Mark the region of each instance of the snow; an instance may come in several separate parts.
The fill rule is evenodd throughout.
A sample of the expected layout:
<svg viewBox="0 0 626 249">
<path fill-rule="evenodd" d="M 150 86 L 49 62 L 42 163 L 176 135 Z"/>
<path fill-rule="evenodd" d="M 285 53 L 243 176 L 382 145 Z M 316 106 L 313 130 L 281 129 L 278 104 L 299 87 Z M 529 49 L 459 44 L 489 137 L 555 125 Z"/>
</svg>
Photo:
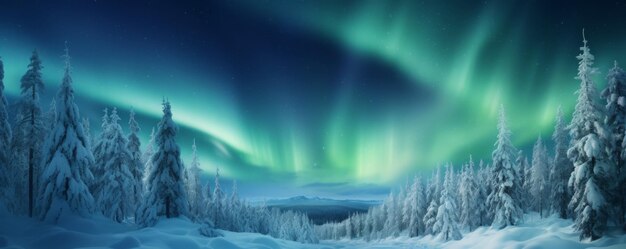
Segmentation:
<svg viewBox="0 0 626 249">
<path fill-rule="evenodd" d="M 112 248 L 116 249 L 141 248 L 232 249 L 246 248 L 259 249 L 301 248 L 306 249 L 361 248 L 365 249 L 400 248 L 465 248 L 470 249 L 511 248 L 561 248 L 576 249 L 581 248 L 613 249 L 626 247 L 626 236 L 618 231 L 609 231 L 603 238 L 590 242 L 579 242 L 578 233 L 573 230 L 571 221 L 552 217 L 541 219 L 536 212 L 524 217 L 526 223 L 519 226 L 509 226 L 501 230 L 482 227 L 464 235 L 463 239 L 454 241 L 444 242 L 431 235 L 415 238 L 409 238 L 405 235 L 399 237 L 372 241 L 342 239 L 337 241 L 326 240 L 316 244 L 305 244 L 277 239 L 264 235 L 252 233 L 238 233 L 223 231 L 224 237 L 208 238 L 200 235 L 198 229 L 201 225 L 192 222 L 185 218 L 162 219 L 153 227 L 139 229 L 133 225 L 116 223 L 101 216 L 86 218 L 75 216 L 66 216 L 55 225 L 23 217 L 14 217 L 0 210 L 0 248 L 44 248 L 48 249 L 63 248 Z"/>
</svg>

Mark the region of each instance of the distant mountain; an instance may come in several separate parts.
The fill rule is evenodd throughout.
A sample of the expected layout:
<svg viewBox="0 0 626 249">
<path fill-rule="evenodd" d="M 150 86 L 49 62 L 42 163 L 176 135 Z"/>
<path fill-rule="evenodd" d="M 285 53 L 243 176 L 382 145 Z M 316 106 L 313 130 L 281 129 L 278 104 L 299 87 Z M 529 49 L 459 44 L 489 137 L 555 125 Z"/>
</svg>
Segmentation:
<svg viewBox="0 0 626 249">
<path fill-rule="evenodd" d="M 291 210 L 306 213 L 315 224 L 322 224 L 331 221 L 340 221 L 348 218 L 351 214 L 358 213 L 364 213 L 372 206 L 379 205 L 382 201 L 374 200 L 342 200 L 316 197 L 297 196 L 285 199 L 275 199 L 266 201 L 266 206 L 278 208 L 284 211 Z"/>
</svg>

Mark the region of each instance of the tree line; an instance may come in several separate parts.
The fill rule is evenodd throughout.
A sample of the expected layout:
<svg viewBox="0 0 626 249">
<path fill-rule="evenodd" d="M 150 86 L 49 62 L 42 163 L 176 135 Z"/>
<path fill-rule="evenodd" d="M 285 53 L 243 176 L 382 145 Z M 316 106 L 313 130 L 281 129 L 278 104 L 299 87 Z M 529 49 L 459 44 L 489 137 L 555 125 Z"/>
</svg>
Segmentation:
<svg viewBox="0 0 626 249">
<path fill-rule="evenodd" d="M 489 226 L 498 229 L 523 223 L 523 213 L 538 212 L 541 218 L 551 215 L 574 220 L 574 229 L 580 233 L 580 240 L 594 240 L 602 237 L 608 226 L 626 227 L 626 169 L 626 73 L 615 63 L 606 76 L 607 85 L 598 95 L 592 76 L 598 72 L 593 66 L 595 58 L 591 53 L 583 32 L 583 44 L 577 57 L 579 64 L 576 79 L 580 81 L 580 86 L 576 93 L 578 97 L 570 123 L 567 124 L 562 109 L 558 107 L 552 140 L 554 145 L 552 156 L 540 135 L 534 145 L 531 163 L 522 151 L 515 148 L 511 141 L 511 133 L 507 126 L 504 108 L 500 108 L 497 137 L 490 166 L 481 160 L 477 169 L 470 155 L 470 161 L 463 164 L 459 172 L 455 172 L 451 164 L 446 165 L 443 177 L 439 166 L 425 182 L 420 175 L 396 193 L 392 192 L 382 205 L 371 208 L 367 213 L 355 214 L 341 222 L 328 223 L 315 228 L 321 239 L 359 238 L 367 240 L 398 236 L 404 234 L 413 237 L 424 235 L 433 235 L 443 240 L 459 240 L 464 232 L 471 231 L 481 226 Z"/>
<path fill-rule="evenodd" d="M 261 205 L 252 205 L 239 198 L 235 180 L 230 195 L 224 192 L 220 185 L 219 167 L 212 183 L 201 184 L 200 177 L 202 172 L 195 141 L 192 146 L 192 157 L 190 168 L 184 165 L 176 139 L 178 128 L 173 119 L 170 101 L 164 99 L 162 103 L 163 116 L 150 136 L 150 140 L 142 152 L 139 136 L 140 127 L 135 118 L 135 113 L 131 108 L 128 120 L 129 134 L 125 133 L 120 123 L 121 119 L 116 108 L 103 110 L 100 134 L 92 139 L 89 120 L 81 116 L 75 101 L 69 51 L 65 49 L 65 68 L 59 89 L 47 112 L 41 111 L 40 98 L 44 85 L 42 77 L 42 63 L 37 52 L 33 52 L 26 72 L 20 81 L 21 94 L 16 106 L 14 123 L 10 122 L 7 99 L 4 95 L 4 64 L 0 61 L 0 200 L 9 212 L 18 215 L 25 215 L 49 222 L 55 222 L 68 215 L 78 215 L 85 216 L 102 215 L 116 222 L 134 224 L 140 227 L 154 226 L 161 218 L 187 217 L 194 222 L 201 223 L 200 233 L 207 236 L 219 236 L 218 229 L 240 232 L 253 232 L 270 235 L 274 237 L 306 243 L 314 243 L 318 241 L 311 222 L 305 214 L 288 211 L 284 212 Z"/>
</svg>

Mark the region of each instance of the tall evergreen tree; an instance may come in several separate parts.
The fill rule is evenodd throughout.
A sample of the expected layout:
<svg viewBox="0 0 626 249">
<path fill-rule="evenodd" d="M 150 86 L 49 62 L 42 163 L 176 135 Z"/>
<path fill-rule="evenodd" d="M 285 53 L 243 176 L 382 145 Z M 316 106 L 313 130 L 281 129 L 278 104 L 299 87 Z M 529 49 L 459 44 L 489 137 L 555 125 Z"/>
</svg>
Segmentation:
<svg viewBox="0 0 626 249">
<path fill-rule="evenodd" d="M 626 197 L 623 196 L 626 191 L 626 172 L 624 163 L 626 147 L 625 139 L 626 125 L 626 73 L 618 65 L 616 60 L 614 66 L 609 72 L 607 76 L 608 84 L 601 94 L 602 98 L 606 100 L 606 112 L 605 123 L 612 134 L 611 146 L 609 155 L 617 169 L 618 183 L 615 189 L 612 189 L 612 202 L 616 208 L 616 220 L 620 223 L 626 225 L 624 221 L 626 210 Z"/>
<path fill-rule="evenodd" d="M 91 166 L 91 170 L 94 176 L 94 180 L 88 183 L 91 193 L 96 197 L 102 186 L 101 185 L 103 181 L 102 178 L 105 173 L 105 166 L 108 160 L 107 153 L 110 149 L 112 132 L 110 130 L 110 126 L 111 122 L 109 112 L 107 107 L 103 111 L 102 122 L 101 127 L 101 131 L 99 135 L 93 148 L 93 154 L 95 161 L 93 165 Z"/>
<path fill-rule="evenodd" d="M 554 149 L 554 159 L 551 165 L 550 176 L 550 181 L 552 185 L 551 197 L 552 209 L 558 214 L 560 218 L 568 218 L 568 204 L 571 198 L 571 195 L 567 187 L 567 183 L 574 167 L 567 157 L 567 153 L 569 138 L 561 107 L 560 106 L 557 110 L 555 129 L 552 138 L 555 146 Z"/>
<path fill-rule="evenodd" d="M 224 193 L 221 188 L 219 178 L 220 178 L 219 169 L 218 167 L 216 170 L 215 180 L 215 184 L 212 203 L 213 210 L 212 215 L 215 226 L 219 228 L 224 226 L 223 221 L 223 208 Z"/>
<path fill-rule="evenodd" d="M 126 146 L 128 141 L 124 135 L 122 128 L 118 123 L 120 119 L 114 107 L 109 118 L 110 123 L 108 129 L 110 133 L 107 137 L 108 139 L 104 141 L 106 150 L 103 155 L 104 159 L 103 171 L 104 175 L 97 178 L 102 182 L 98 183 L 101 188 L 95 194 L 99 208 L 103 214 L 117 222 L 122 222 L 136 210 L 133 205 L 135 196 L 133 192 L 134 186 L 134 179 L 129 166 L 130 158 L 130 154 Z"/>
<path fill-rule="evenodd" d="M 532 205 L 535 211 L 539 211 L 542 218 L 543 216 L 543 210 L 545 209 L 548 196 L 549 192 L 548 184 L 549 164 L 546 146 L 543 143 L 541 137 L 538 137 L 533 149 L 533 155 L 530 184 L 531 187 L 530 192 L 532 196 Z"/>
<path fill-rule="evenodd" d="M 41 175 L 39 164 L 41 161 L 41 148 L 45 135 L 46 128 L 43 123 L 43 116 L 40 104 L 40 94 L 44 87 L 41 71 L 43 67 L 37 51 L 33 51 L 27 71 L 21 79 L 21 94 L 13 137 L 13 162 L 17 164 L 15 167 L 22 169 L 26 169 L 25 179 L 24 184 L 15 190 L 19 191 L 25 189 L 28 197 L 27 200 L 28 214 L 31 218 L 34 212 L 35 206 L 34 200 L 38 186 L 36 176 Z M 16 193 L 20 196 L 24 193 Z M 20 200 L 18 205 L 22 205 Z"/>
<path fill-rule="evenodd" d="M 144 176 L 143 180 L 144 184 L 144 188 L 146 187 L 150 172 L 151 172 L 153 163 L 152 161 L 152 157 L 154 154 L 155 141 L 156 137 L 155 128 L 153 127 L 151 131 L 150 137 L 143 154 L 142 157 L 142 161 L 144 164 Z M 144 189 L 145 192 L 146 190 Z"/>
<path fill-rule="evenodd" d="M 141 143 L 138 134 L 140 131 L 139 125 L 135 119 L 135 112 L 131 107 L 129 118 L 129 131 L 128 138 L 127 149 L 129 153 L 129 159 L 128 166 L 133 178 L 132 185 L 132 208 L 135 209 L 138 207 L 141 202 L 143 194 L 144 189 L 143 182 L 144 168 L 144 164 L 141 157 L 142 156 L 140 146 L 141 148 Z"/>
<path fill-rule="evenodd" d="M 197 221 L 201 219 L 205 212 L 203 209 L 205 204 L 205 201 L 202 189 L 202 185 L 200 181 L 200 172 L 201 174 L 200 164 L 197 153 L 197 149 L 196 144 L 194 139 L 192 147 L 192 159 L 191 164 L 189 168 L 189 175 L 188 186 L 190 209 L 190 214 L 191 218 Z"/>
<path fill-rule="evenodd" d="M 480 209 L 477 202 L 478 188 L 474 171 L 474 164 L 473 160 L 470 155 L 470 159 L 469 163 L 464 166 L 461 176 L 459 190 L 461 206 L 460 207 L 461 211 L 460 222 L 461 225 L 467 228 L 471 231 L 480 225 L 478 217 L 480 216 Z"/>
<path fill-rule="evenodd" d="M 409 208 L 408 209 L 408 228 L 410 237 L 415 237 L 423 233 L 424 233 L 424 226 L 422 218 L 423 218 L 427 207 L 426 206 L 427 201 L 424 193 L 423 186 L 421 181 L 421 177 L 416 176 L 410 188 L 409 194 L 407 198 Z"/>
<path fill-rule="evenodd" d="M 185 170 L 180 157 L 180 151 L 175 139 L 178 129 L 172 118 L 171 107 L 169 101 L 163 101 L 163 117 L 159 124 L 156 139 L 156 146 L 158 149 L 151 159 L 153 163 L 148 179 L 147 184 L 148 191 L 144 202 L 139 209 L 138 214 L 139 216 L 138 223 L 144 226 L 151 226 L 155 224 L 159 217 L 170 218 L 188 214 L 188 202 L 183 177 Z"/>
<path fill-rule="evenodd" d="M 4 69 L 2 61 L 0 57 L 0 202 L 7 204 L 12 201 L 13 192 L 10 188 L 12 185 L 15 170 L 10 165 L 10 146 L 12 138 L 12 132 L 10 124 L 9 124 L 7 107 L 8 103 L 6 98 L 4 95 L 4 85 L 3 81 L 4 77 Z"/>
<path fill-rule="evenodd" d="M 57 105 L 58 111 L 54 128 L 47 137 L 44 146 L 43 160 L 44 170 L 41 176 L 40 201 L 40 218 L 45 220 L 56 221 L 62 216 L 69 213 L 74 213 L 82 215 L 88 215 L 94 212 L 94 200 L 85 182 L 93 177 L 90 171 L 89 167 L 94 161 L 91 151 L 86 147 L 87 143 L 80 120 L 79 110 L 74 101 L 74 93 L 72 85 L 71 69 L 67 47 L 65 57 L 66 62 L 64 75 L 61 86 L 57 94 Z"/>
<path fill-rule="evenodd" d="M 519 204 L 519 200 L 514 199 L 516 186 L 515 187 L 516 180 L 514 179 L 516 175 L 513 164 L 513 160 L 516 150 L 513 146 L 510 140 L 510 132 L 507 128 L 504 109 L 501 105 L 498 126 L 498 133 L 497 140 L 495 144 L 495 149 L 492 154 L 493 165 L 492 168 L 492 183 L 493 181 L 492 191 L 487 198 L 487 202 L 490 208 L 490 212 L 493 216 L 492 226 L 500 229 L 512 225 L 517 225 L 521 219 L 522 213 Z"/>
<path fill-rule="evenodd" d="M 439 238 L 445 241 L 461 239 L 461 234 L 458 227 L 457 206 L 455 201 L 450 194 L 451 192 L 455 191 L 452 183 L 453 179 L 452 177 L 453 171 L 452 167 L 449 165 L 446 170 L 444 184 L 441 194 L 440 201 L 440 205 L 437 212 L 436 221 L 433 227 L 433 231 L 437 234 Z"/>
<path fill-rule="evenodd" d="M 583 52 L 576 57 L 579 61 L 578 74 L 576 78 L 580 80 L 580 88 L 577 92 L 578 98 L 569 128 L 572 141 L 571 146 L 568 150 L 568 158 L 574 163 L 574 170 L 570 177 L 568 184 L 574 191 L 569 207 L 574 210 L 575 220 L 575 228 L 581 232 L 580 239 L 589 239 L 594 240 L 600 238 L 606 228 L 607 214 L 607 204 L 610 179 L 614 172 L 612 172 L 614 168 L 607 152 L 611 144 L 610 139 L 602 121 L 602 113 L 596 102 L 596 94 L 595 85 L 591 77 L 597 71 L 593 66 L 594 57 L 590 52 L 583 30 L 583 46 L 579 49 Z"/>
</svg>

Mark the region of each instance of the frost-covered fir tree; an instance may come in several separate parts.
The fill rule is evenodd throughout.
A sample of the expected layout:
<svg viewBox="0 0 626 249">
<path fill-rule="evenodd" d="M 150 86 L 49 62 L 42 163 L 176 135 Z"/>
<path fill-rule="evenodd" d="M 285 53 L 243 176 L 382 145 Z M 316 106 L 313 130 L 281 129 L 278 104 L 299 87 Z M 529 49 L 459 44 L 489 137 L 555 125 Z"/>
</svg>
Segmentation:
<svg viewBox="0 0 626 249">
<path fill-rule="evenodd" d="M 459 193 L 461 205 L 460 208 L 461 210 L 460 223 L 463 227 L 467 228 L 471 231 L 480 225 L 478 217 L 480 216 L 480 209 L 477 202 L 478 188 L 476 178 L 477 178 L 474 173 L 474 163 L 471 155 L 469 163 L 464 166 L 461 176 L 459 189 Z"/>
<path fill-rule="evenodd" d="M 392 236 L 397 237 L 400 231 L 398 220 L 396 219 L 397 215 L 398 209 L 396 205 L 397 203 L 397 199 L 393 192 L 389 194 L 389 195 L 384 204 L 384 207 L 386 211 L 386 219 L 384 225 L 383 233 L 387 236 Z"/>
<path fill-rule="evenodd" d="M 197 149 L 196 144 L 194 139 L 192 147 L 192 160 L 189 168 L 188 191 L 189 195 L 190 211 L 190 216 L 193 220 L 198 221 L 203 217 L 206 212 L 204 209 L 205 202 L 204 195 L 202 189 L 202 185 L 200 181 L 200 172 L 201 174 L 200 164 L 197 153 Z"/>
<path fill-rule="evenodd" d="M 223 212 L 224 214 L 224 207 L 223 203 L 224 197 L 224 192 L 222 191 L 219 178 L 220 178 L 219 169 L 220 168 L 216 168 L 215 182 L 213 195 L 212 206 L 211 204 L 212 209 L 210 212 L 213 219 L 213 222 L 217 228 L 221 228 L 221 227 L 225 226 L 224 221 Z"/>
<path fill-rule="evenodd" d="M 96 179 L 101 182 L 97 184 L 102 187 L 95 193 L 98 206 L 103 214 L 117 222 L 122 222 L 126 218 L 131 216 L 135 210 L 134 204 L 135 198 L 133 190 L 135 186 L 133 175 L 129 166 L 130 158 L 130 154 L 126 146 L 128 142 L 119 123 L 120 119 L 114 107 L 109 118 L 109 125 L 108 130 L 110 134 L 104 142 L 107 149 L 103 154 L 104 160 L 103 171 L 104 175 Z"/>
<path fill-rule="evenodd" d="M 542 140 L 539 136 L 533 148 L 533 156 L 531 172 L 530 187 L 531 185 L 530 191 L 532 198 L 532 202 L 533 210 L 538 211 L 543 218 L 543 212 L 547 205 L 546 204 L 548 196 L 550 191 L 548 186 L 549 166 L 549 162 L 547 153 L 547 149 Z"/>
<path fill-rule="evenodd" d="M 140 148 L 141 144 L 138 134 L 140 131 L 139 125 L 135 119 L 135 112 L 131 107 L 129 118 L 129 129 L 130 133 L 128 135 L 127 149 L 129 153 L 129 157 L 128 166 L 131 173 L 133 177 L 133 184 L 131 189 L 133 198 L 132 199 L 132 207 L 136 209 L 141 202 L 143 194 L 144 188 L 143 184 L 144 164 L 141 157 L 142 156 Z"/>
<path fill-rule="evenodd" d="M 415 237 L 423 233 L 424 233 L 424 226 L 422 218 L 423 218 L 426 210 L 426 199 L 423 188 L 421 177 L 416 176 L 411 186 L 407 199 L 408 211 L 408 213 L 404 215 L 408 218 L 408 229 L 410 237 Z"/>
<path fill-rule="evenodd" d="M 511 132 L 507 128 L 505 116 L 504 107 L 501 105 L 498 126 L 498 133 L 497 140 L 495 144 L 495 149 L 492 154 L 492 190 L 487 199 L 488 204 L 493 218 L 492 227 L 500 229 L 512 225 L 518 224 L 522 215 L 522 211 L 519 205 L 519 200 L 514 199 L 516 186 L 515 187 L 516 180 L 514 179 L 516 175 L 513 164 L 513 160 L 516 150 L 513 146 L 510 140 L 510 136 Z"/>
<path fill-rule="evenodd" d="M 602 113 L 596 102 L 596 94 L 595 85 L 591 77 L 597 71 L 593 66 L 594 57 L 590 52 L 583 30 L 583 46 L 579 49 L 583 52 L 576 57 L 579 61 L 578 74 L 576 78 L 580 80 L 580 88 L 577 92 L 578 98 L 569 128 L 572 141 L 567 153 L 569 159 L 574 163 L 574 170 L 570 177 L 568 184 L 574 191 L 568 207 L 574 211 L 576 229 L 581 232 L 580 239 L 589 239 L 594 240 L 601 237 L 606 228 L 608 192 L 610 188 L 609 183 L 615 182 L 610 179 L 615 174 L 613 165 L 607 152 L 611 145 L 610 134 L 605 128 L 602 121 Z"/>
<path fill-rule="evenodd" d="M 479 167 L 478 171 L 476 175 L 477 181 L 477 191 L 475 196 L 476 200 L 475 201 L 477 209 L 476 212 L 476 217 L 478 226 L 486 225 L 490 223 L 488 219 L 488 208 L 486 204 L 487 196 L 488 198 L 487 187 L 489 186 L 488 179 L 489 175 L 488 169 L 484 167 L 484 163 L 481 159 L 479 162 Z"/>
<path fill-rule="evenodd" d="M 445 241 L 452 240 L 457 240 L 462 237 L 458 227 L 457 207 L 456 202 L 449 193 L 455 191 L 452 182 L 453 169 L 449 165 L 446 170 L 444 184 L 441 194 L 440 201 L 440 205 L 437 212 L 436 221 L 433 227 L 433 232 L 436 233 L 438 238 Z"/>
<path fill-rule="evenodd" d="M 91 170 L 94 175 L 95 180 L 87 183 L 89 186 L 91 192 L 96 197 L 101 188 L 102 178 L 105 172 L 105 166 L 107 162 L 107 156 L 106 158 L 107 151 L 111 151 L 109 147 L 111 145 L 110 140 L 111 142 L 110 122 L 111 124 L 108 108 L 104 108 L 103 112 L 101 128 L 101 131 L 93 147 L 93 154 L 95 162 L 91 167 Z"/>
<path fill-rule="evenodd" d="M 573 169 L 573 166 L 571 162 L 567 157 L 567 153 L 569 138 L 566 125 L 561 107 L 557 109 L 555 130 L 552 136 L 554 144 L 554 158 L 552 163 L 549 177 L 552 188 L 550 200 L 553 211 L 557 213 L 560 218 L 568 218 L 568 204 L 571 199 L 571 195 L 567 187 L 567 183 Z"/>
<path fill-rule="evenodd" d="M 429 205 L 423 218 L 424 225 L 425 227 L 425 234 L 434 234 L 434 232 L 433 227 L 436 221 L 436 219 L 438 208 L 438 202 L 434 200 L 432 200 Z"/>
<path fill-rule="evenodd" d="M 626 158 L 626 136 L 624 136 L 626 129 L 626 73 L 618 65 L 616 60 L 614 66 L 609 72 L 607 76 L 608 83 L 605 89 L 602 91 L 601 96 L 605 99 L 607 103 L 605 107 L 606 111 L 605 123 L 613 134 L 612 141 L 611 153 L 609 154 L 611 159 L 616 166 L 618 178 L 618 184 L 616 189 L 612 190 L 614 194 L 612 202 L 616 208 L 615 212 L 616 220 L 620 223 L 626 225 L 624 218 L 626 214 L 626 198 L 624 194 L 626 191 L 626 172 L 624 162 Z"/>
<path fill-rule="evenodd" d="M 27 196 L 25 201 L 29 216 L 32 217 L 34 213 L 36 193 L 38 187 L 37 178 L 41 173 L 39 165 L 41 161 L 41 150 L 45 135 L 46 127 L 43 123 L 43 114 L 40 105 L 40 95 L 43 90 L 44 84 L 42 80 L 42 72 L 43 67 L 37 51 L 33 51 L 27 71 L 21 79 L 21 92 L 15 126 L 13 132 L 12 150 L 14 167 L 24 170 L 25 174 L 20 174 L 17 178 L 22 181 L 16 189 L 16 196 Z M 16 200 L 18 206 L 22 206 L 22 200 Z"/>
<path fill-rule="evenodd" d="M 527 160 L 522 150 L 519 150 L 516 158 L 515 165 L 516 178 L 514 178 L 518 180 L 515 183 L 517 187 L 516 190 L 516 197 L 515 198 L 519 200 L 519 204 L 523 211 L 527 211 L 527 207 L 529 204 L 530 200 L 528 200 L 528 192 L 526 189 L 526 170 L 528 166 L 527 164 Z"/>
<path fill-rule="evenodd" d="M 143 202 L 138 211 L 139 218 L 138 223 L 144 226 L 151 226 L 155 224 L 159 217 L 170 218 L 188 214 L 188 202 L 183 177 L 185 170 L 180 157 L 180 151 L 175 139 L 178 129 L 172 118 L 171 107 L 169 101 L 163 101 L 163 117 L 158 126 L 158 130 L 156 134 L 156 144 L 157 150 L 151 159 L 153 164 L 147 182 L 147 192 Z"/>
<path fill-rule="evenodd" d="M 65 58 L 66 62 L 64 76 L 59 90 L 57 94 L 57 116 L 54 128 L 47 136 L 43 149 L 43 173 L 41 177 L 41 184 L 39 202 L 41 219 L 52 221 L 56 221 L 64 215 L 72 213 L 82 215 L 88 215 L 94 212 L 94 200 L 85 182 L 91 180 L 92 176 L 89 167 L 94 161 L 91 151 L 87 148 L 87 144 L 80 119 L 79 109 L 74 102 L 74 94 L 72 83 L 68 51 L 66 47 Z"/>
<path fill-rule="evenodd" d="M 15 171 L 10 164 L 10 150 L 12 135 L 11 127 L 9 123 L 7 107 L 8 103 L 6 98 L 4 95 L 4 85 L 3 81 L 4 77 L 4 72 L 3 63 L 0 57 L 0 203 L 8 204 L 12 200 L 13 194 L 13 190 L 9 188 L 12 184 L 15 176 Z"/>
<path fill-rule="evenodd" d="M 143 177 L 144 189 L 147 185 L 147 180 L 152 168 L 152 157 L 154 154 L 155 141 L 156 135 L 154 126 L 151 131 L 150 137 L 143 154 L 142 155 L 142 161 L 144 164 L 144 172 Z M 148 190 L 143 190 L 146 191 Z"/>
</svg>

